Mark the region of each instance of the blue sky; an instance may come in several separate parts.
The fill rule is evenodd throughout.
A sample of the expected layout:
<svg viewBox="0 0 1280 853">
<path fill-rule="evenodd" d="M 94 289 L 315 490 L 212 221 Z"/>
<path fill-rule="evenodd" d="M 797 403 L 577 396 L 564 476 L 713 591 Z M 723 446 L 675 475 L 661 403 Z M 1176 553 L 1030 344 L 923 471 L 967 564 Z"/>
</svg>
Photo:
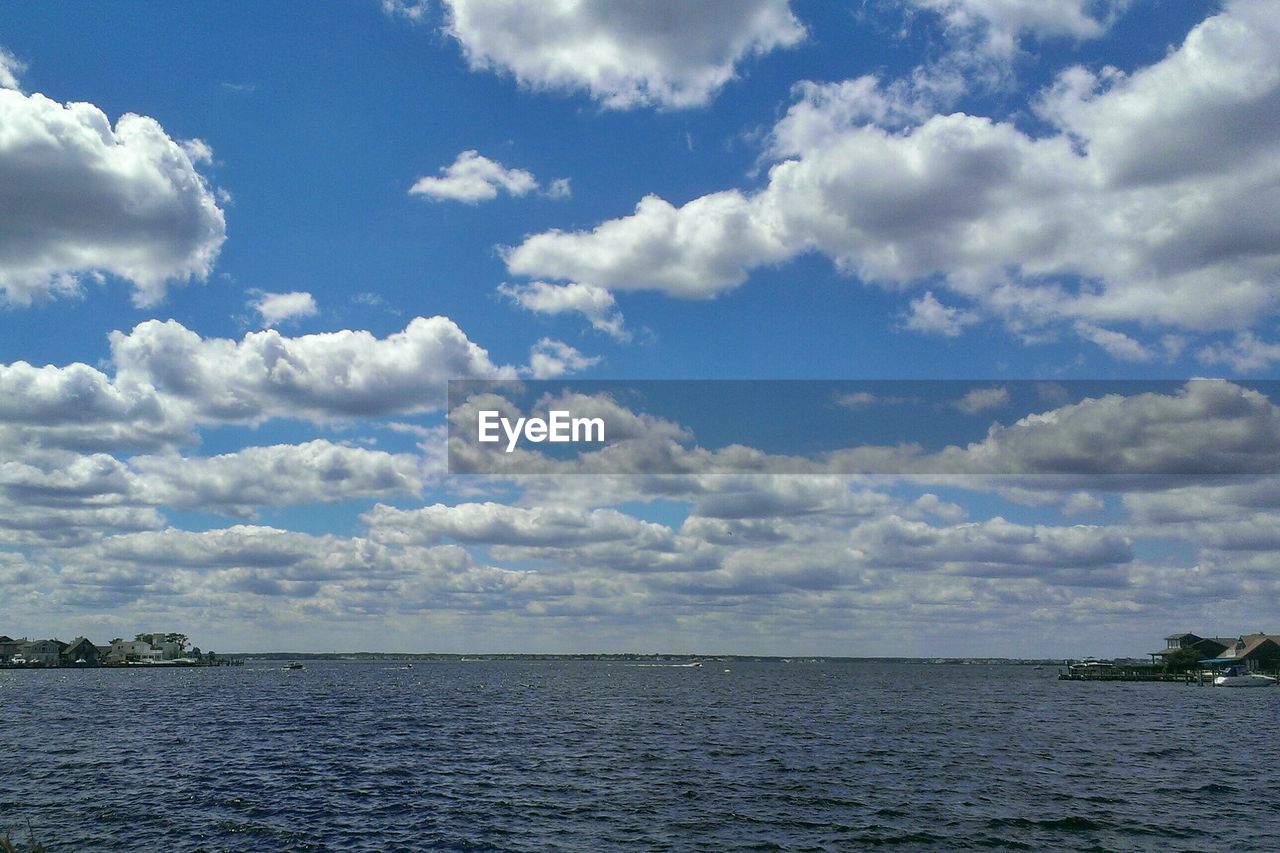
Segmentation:
<svg viewBox="0 0 1280 853">
<path fill-rule="evenodd" d="M 1280 67 L 1271 46 L 1280 22 L 1278 3 L 1147 0 L 908 0 L 514 5 L 496 0 L 369 0 L 326 8 L 44 4 L 0 8 L 0 382 L 10 402 L 0 410 L 1 632 L 112 637 L 171 623 L 208 647 L 578 650 L 629 648 L 665 637 L 674 650 L 1016 655 L 1127 652 L 1172 630 L 1250 631 L 1278 598 L 1270 567 L 1277 412 L 1271 400 L 1232 383 L 1048 403 L 1035 423 L 980 408 L 944 479 L 882 481 L 820 472 L 725 480 L 716 469 L 673 478 L 451 478 L 443 473 L 443 383 L 449 379 L 981 379 L 996 386 L 1021 379 L 1273 379 L 1279 356 L 1276 285 L 1280 269 Z M 1063 482 L 1042 447 L 1066 447 L 1081 476 Z M 1113 458 L 1120 480 L 1088 481 L 1100 457 Z M 1099 638 L 1087 650 L 1061 646 L 1067 631 Z M 1004 477 L 993 479 L 980 453 L 998 454 Z"/>
</svg>

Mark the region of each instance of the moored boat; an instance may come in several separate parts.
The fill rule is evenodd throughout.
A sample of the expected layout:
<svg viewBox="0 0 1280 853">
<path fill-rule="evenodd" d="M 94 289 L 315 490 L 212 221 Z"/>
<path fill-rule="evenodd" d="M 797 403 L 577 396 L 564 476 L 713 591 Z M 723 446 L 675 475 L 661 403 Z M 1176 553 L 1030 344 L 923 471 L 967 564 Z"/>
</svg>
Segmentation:
<svg viewBox="0 0 1280 853">
<path fill-rule="evenodd" d="M 1214 678 L 1213 685 L 1223 687 L 1267 687 L 1278 683 L 1276 678 L 1256 673 L 1245 672 L 1239 667 L 1233 667 Z"/>
<path fill-rule="evenodd" d="M 1111 673 L 1116 669 L 1114 663 L 1093 658 L 1085 658 L 1076 663 L 1069 664 L 1068 669 L 1070 673 L 1078 675 L 1099 675 Z"/>
</svg>

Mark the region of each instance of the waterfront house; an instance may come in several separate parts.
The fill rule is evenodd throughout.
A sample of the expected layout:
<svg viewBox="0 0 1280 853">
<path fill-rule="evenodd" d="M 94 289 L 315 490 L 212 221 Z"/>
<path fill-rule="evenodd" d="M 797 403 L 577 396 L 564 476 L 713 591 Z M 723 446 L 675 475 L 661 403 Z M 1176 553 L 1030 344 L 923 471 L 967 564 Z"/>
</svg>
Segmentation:
<svg viewBox="0 0 1280 853">
<path fill-rule="evenodd" d="M 0 664 L 5 664 L 10 662 L 12 658 L 18 655 L 20 648 L 26 644 L 28 640 L 15 640 L 5 635 L 0 635 Z"/>
<path fill-rule="evenodd" d="M 130 641 L 120 640 L 112 644 L 105 662 L 112 664 L 121 664 L 131 662 L 148 662 L 152 663 L 177 659 L 182 654 L 179 643 L 163 640 L 164 634 L 144 634 L 138 639 Z"/>
<path fill-rule="evenodd" d="M 27 642 L 20 647 L 19 651 L 22 657 L 30 664 L 40 664 L 46 666 L 57 666 L 60 662 L 62 651 L 69 645 L 55 639 L 42 640 Z"/>
<path fill-rule="evenodd" d="M 96 666 L 100 664 L 98 647 L 86 638 L 78 637 L 62 651 L 61 658 L 62 665 L 81 666 Z"/>
<path fill-rule="evenodd" d="M 1214 656 L 1219 660 L 1243 664 L 1248 671 L 1275 670 L 1280 667 L 1280 635 L 1268 635 L 1261 632 L 1242 636 L 1229 648 Z"/>
<path fill-rule="evenodd" d="M 143 655 L 151 651 L 151 644 L 143 640 L 128 641 L 123 639 L 112 643 L 106 662 L 112 664 L 120 664 L 139 661 L 143 659 Z"/>
<path fill-rule="evenodd" d="M 1153 663 L 1158 663 L 1176 653 L 1185 649 L 1192 649 L 1203 659 L 1215 658 L 1224 651 L 1236 644 L 1237 639 L 1216 637 L 1209 638 L 1201 637 L 1189 632 L 1168 635 L 1165 639 L 1166 647 L 1159 651 L 1147 653 L 1151 656 Z"/>
</svg>

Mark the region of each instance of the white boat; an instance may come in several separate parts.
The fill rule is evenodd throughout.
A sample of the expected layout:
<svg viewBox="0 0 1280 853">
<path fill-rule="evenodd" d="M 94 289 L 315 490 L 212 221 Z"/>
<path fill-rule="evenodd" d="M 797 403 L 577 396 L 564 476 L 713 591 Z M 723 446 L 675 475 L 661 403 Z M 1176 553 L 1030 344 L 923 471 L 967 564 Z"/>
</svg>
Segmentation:
<svg viewBox="0 0 1280 853">
<path fill-rule="evenodd" d="M 1222 687 L 1265 687 L 1278 683 L 1276 678 L 1255 673 L 1246 673 L 1236 666 L 1214 678 L 1214 685 Z"/>
<path fill-rule="evenodd" d="M 1068 669 L 1072 674 L 1084 674 L 1095 675 L 1106 674 L 1114 671 L 1115 666 L 1112 662 L 1100 660 L 1095 658 L 1085 658 L 1077 663 L 1069 664 Z"/>
</svg>

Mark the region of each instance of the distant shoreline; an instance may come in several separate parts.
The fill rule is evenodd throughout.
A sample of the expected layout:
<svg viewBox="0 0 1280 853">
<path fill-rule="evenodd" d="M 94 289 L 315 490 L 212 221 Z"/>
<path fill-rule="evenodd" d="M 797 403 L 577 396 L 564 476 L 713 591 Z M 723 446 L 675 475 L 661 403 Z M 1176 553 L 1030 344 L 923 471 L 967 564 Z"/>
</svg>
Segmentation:
<svg viewBox="0 0 1280 853">
<path fill-rule="evenodd" d="M 1055 658 L 936 657 L 849 656 L 704 654 L 580 653 L 553 654 L 549 653 L 487 653 L 329 652 L 242 652 L 227 656 L 245 660 L 326 660 L 371 661 L 387 660 L 479 662 L 484 661 L 593 661 L 616 662 L 680 662 L 695 661 L 805 663 L 828 663 L 845 662 L 956 665 L 1023 665 L 1062 666 L 1075 659 Z"/>
</svg>

